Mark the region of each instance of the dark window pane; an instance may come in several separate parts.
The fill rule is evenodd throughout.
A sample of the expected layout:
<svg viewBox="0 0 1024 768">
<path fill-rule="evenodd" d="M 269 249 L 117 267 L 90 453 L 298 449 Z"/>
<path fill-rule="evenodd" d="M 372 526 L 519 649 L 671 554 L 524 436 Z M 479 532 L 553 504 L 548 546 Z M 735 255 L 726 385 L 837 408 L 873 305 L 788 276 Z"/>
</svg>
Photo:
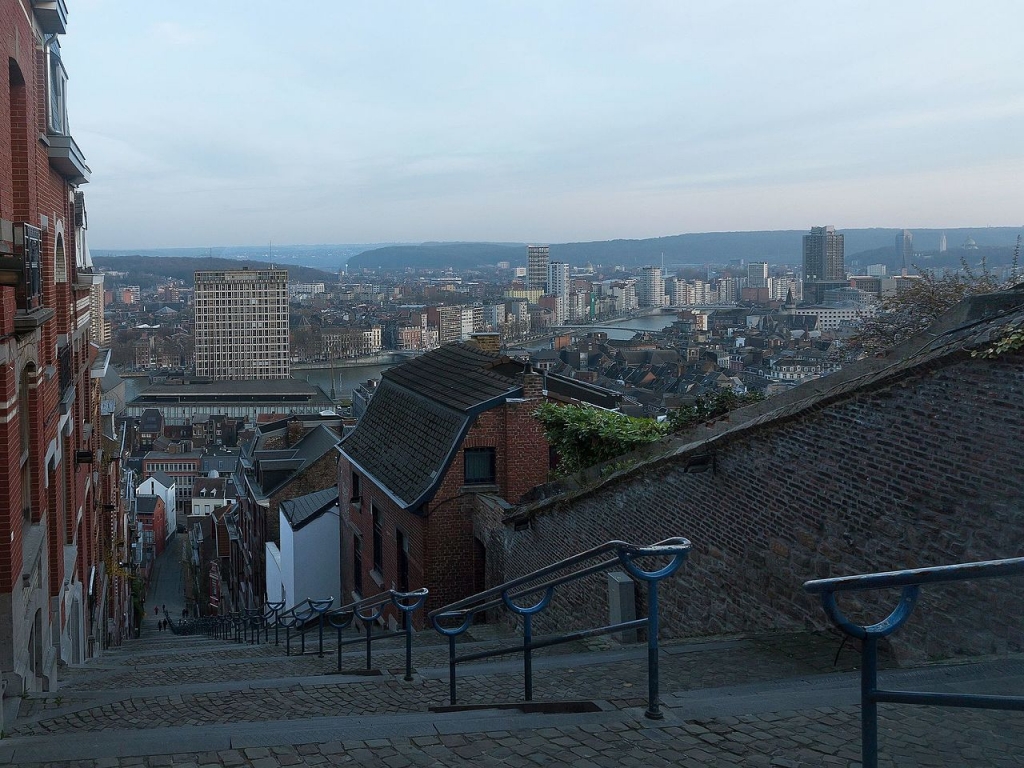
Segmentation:
<svg viewBox="0 0 1024 768">
<path fill-rule="evenodd" d="M 495 468 L 495 448 L 468 448 L 464 450 L 465 476 L 465 484 L 494 484 L 496 479 Z"/>
</svg>

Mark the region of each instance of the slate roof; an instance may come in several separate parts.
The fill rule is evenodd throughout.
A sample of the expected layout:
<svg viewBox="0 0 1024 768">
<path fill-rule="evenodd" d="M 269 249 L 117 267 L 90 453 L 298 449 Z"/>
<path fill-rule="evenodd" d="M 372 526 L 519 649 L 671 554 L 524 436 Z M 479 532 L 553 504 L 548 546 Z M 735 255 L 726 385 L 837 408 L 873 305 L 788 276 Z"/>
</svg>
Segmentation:
<svg viewBox="0 0 1024 768">
<path fill-rule="evenodd" d="M 356 467 L 372 477 L 403 508 L 419 506 L 439 483 L 449 462 L 476 414 L 507 397 L 514 397 L 522 394 L 517 375 L 525 369 L 524 364 L 498 354 L 485 351 L 472 344 L 455 343 L 441 347 L 384 372 L 381 383 L 355 430 L 342 441 L 341 449 Z"/>
<path fill-rule="evenodd" d="M 139 431 L 145 433 L 157 433 L 161 431 L 163 424 L 163 417 L 159 410 L 151 408 L 144 411 L 140 419 Z"/>
<path fill-rule="evenodd" d="M 248 472 L 245 473 L 245 480 L 256 493 L 257 498 L 266 498 L 291 481 L 305 469 L 318 460 L 340 442 L 339 435 L 323 424 L 319 424 L 306 434 L 291 449 L 273 449 L 264 451 L 257 447 L 251 455 L 259 480 Z"/>
<path fill-rule="evenodd" d="M 520 375 L 529 369 L 528 364 L 494 353 L 485 351 L 473 344 L 453 343 L 441 347 L 384 372 L 381 383 L 355 430 L 342 441 L 341 449 L 359 471 L 368 475 L 403 508 L 416 509 L 429 499 L 435 490 L 476 415 L 510 398 L 522 397 Z M 548 375 L 546 384 L 563 397 L 613 405 L 618 400 L 613 393 L 570 379 Z"/>
<path fill-rule="evenodd" d="M 515 375 L 524 370 L 524 366 L 506 357 L 485 351 L 473 345 L 453 342 L 384 372 L 382 378 L 443 405 L 465 412 L 478 406 L 483 402 L 505 395 L 517 387 Z"/>
<path fill-rule="evenodd" d="M 169 489 L 175 486 L 176 480 L 172 478 L 162 471 L 158 471 L 153 473 L 150 478 L 155 480 L 166 488 Z"/>
<path fill-rule="evenodd" d="M 414 506 L 440 479 L 447 460 L 469 426 L 470 418 L 465 412 L 459 411 L 404 388 L 385 376 L 358 427 L 341 443 L 341 449 L 357 467 L 373 477 L 403 508 Z"/>
<path fill-rule="evenodd" d="M 153 495 L 136 495 L 136 509 L 138 514 L 149 514 L 151 515 L 155 513 L 157 502 L 161 500 L 161 497 Z"/>
<path fill-rule="evenodd" d="M 338 490 L 337 485 L 327 489 L 303 496 L 283 501 L 280 506 L 280 510 L 285 516 L 292 530 L 296 531 L 313 521 L 338 504 Z"/>
</svg>

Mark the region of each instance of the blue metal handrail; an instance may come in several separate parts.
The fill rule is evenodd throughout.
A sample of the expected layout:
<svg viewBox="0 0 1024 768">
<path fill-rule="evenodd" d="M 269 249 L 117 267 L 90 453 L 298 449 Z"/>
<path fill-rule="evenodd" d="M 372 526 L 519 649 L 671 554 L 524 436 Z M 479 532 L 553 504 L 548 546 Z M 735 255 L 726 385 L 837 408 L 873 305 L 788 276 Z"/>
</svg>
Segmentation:
<svg viewBox="0 0 1024 768">
<path fill-rule="evenodd" d="M 500 585 L 434 610 L 427 615 L 436 630 L 449 640 L 449 696 L 452 707 L 456 704 L 456 666 L 458 662 L 470 661 L 522 651 L 524 662 L 524 693 L 526 701 L 532 701 L 533 689 L 532 654 L 534 650 L 580 639 L 625 630 L 646 627 L 648 644 L 648 705 L 646 716 L 653 719 L 662 719 L 658 697 L 658 633 L 659 629 L 658 582 L 674 574 L 683 563 L 691 548 L 689 540 L 677 536 L 647 547 L 634 545 L 621 541 L 611 541 Z M 632 578 L 647 583 L 648 610 L 645 618 L 565 634 L 534 642 L 531 619 L 550 604 L 556 588 L 610 568 L 621 565 Z M 456 656 L 456 637 L 466 631 L 477 614 L 502 606 L 523 618 L 523 645 Z M 669 563 L 653 571 L 642 569 L 635 561 L 647 557 L 669 557 Z M 554 574 L 571 569 L 569 573 L 550 578 Z M 521 605 L 527 597 L 533 601 L 530 605 Z M 603 559 L 611 553 L 615 557 Z"/>
<path fill-rule="evenodd" d="M 308 598 L 287 611 L 279 614 L 277 620 L 279 625 L 285 627 L 286 633 L 286 655 L 290 655 L 291 630 L 295 629 L 299 632 L 301 640 L 301 654 L 305 654 L 305 642 L 306 632 L 314 621 L 319 633 L 319 646 L 318 655 L 323 657 L 323 616 L 330 608 L 334 601 L 333 597 L 320 599 Z"/>
<path fill-rule="evenodd" d="M 412 634 L 413 628 L 412 613 L 422 608 L 429 593 L 427 587 L 409 592 L 400 592 L 393 589 L 367 597 L 328 612 L 322 617 L 329 625 L 337 630 L 338 650 L 337 672 L 342 672 L 343 646 L 359 642 L 365 642 L 366 664 L 366 671 L 372 670 L 372 641 L 401 636 L 405 637 L 405 681 L 412 681 Z M 381 617 L 388 606 L 393 606 L 402 613 L 402 630 L 373 634 L 373 626 Z M 342 640 L 342 631 L 351 626 L 356 618 L 363 622 L 366 634 L 365 638 L 355 638 L 348 640 Z"/>
<path fill-rule="evenodd" d="M 862 768 L 878 768 L 877 703 L 893 703 L 1024 711 L 1024 696 L 1004 696 L 903 691 L 879 689 L 877 683 L 877 641 L 900 628 L 909 618 L 916 604 L 921 585 L 1024 575 L 1024 557 L 950 565 L 807 581 L 804 585 L 805 591 L 820 595 L 823 607 L 830 620 L 845 633 L 862 641 L 861 690 Z M 899 603 L 886 618 L 872 625 L 864 626 L 852 622 L 838 609 L 836 593 L 889 588 L 902 588 Z"/>
</svg>

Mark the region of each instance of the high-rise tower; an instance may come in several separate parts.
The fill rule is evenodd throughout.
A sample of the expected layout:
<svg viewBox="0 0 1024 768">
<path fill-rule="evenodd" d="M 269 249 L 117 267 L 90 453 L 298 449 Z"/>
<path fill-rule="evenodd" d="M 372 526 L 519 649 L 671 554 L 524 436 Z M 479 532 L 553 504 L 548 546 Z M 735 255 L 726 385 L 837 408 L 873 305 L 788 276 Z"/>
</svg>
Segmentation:
<svg viewBox="0 0 1024 768">
<path fill-rule="evenodd" d="M 570 282 L 570 264 L 562 262 L 551 262 L 548 267 L 547 288 L 547 293 L 557 297 L 558 316 L 557 322 L 561 324 L 566 322 L 570 319 L 568 309 Z"/>
<path fill-rule="evenodd" d="M 661 267 L 653 266 L 646 266 L 641 270 L 638 297 L 640 307 L 651 306 L 662 306 L 663 298 L 665 291 L 664 281 Z"/>
<path fill-rule="evenodd" d="M 803 236 L 803 274 L 804 282 L 803 295 L 805 299 L 813 303 L 819 303 L 823 300 L 825 291 L 845 286 L 844 236 L 836 232 L 833 226 L 823 227 L 812 227 L 809 234 Z"/>
<path fill-rule="evenodd" d="M 195 272 L 195 345 L 196 375 L 218 379 L 280 379 L 289 377 L 289 315 L 286 270 L 243 270 Z"/>
<path fill-rule="evenodd" d="M 895 237 L 896 268 L 903 270 L 904 275 L 908 267 L 913 261 L 913 234 L 908 230 L 902 230 L 902 232 Z"/>
<path fill-rule="evenodd" d="M 844 248 L 844 236 L 836 232 L 834 226 L 811 227 L 810 234 L 803 236 L 803 258 L 804 280 L 809 282 L 820 281 L 833 281 L 845 279 Z"/>
<path fill-rule="evenodd" d="M 528 255 L 527 276 L 527 288 L 534 290 L 546 290 L 549 260 L 549 246 L 532 246 L 527 246 Z"/>
</svg>

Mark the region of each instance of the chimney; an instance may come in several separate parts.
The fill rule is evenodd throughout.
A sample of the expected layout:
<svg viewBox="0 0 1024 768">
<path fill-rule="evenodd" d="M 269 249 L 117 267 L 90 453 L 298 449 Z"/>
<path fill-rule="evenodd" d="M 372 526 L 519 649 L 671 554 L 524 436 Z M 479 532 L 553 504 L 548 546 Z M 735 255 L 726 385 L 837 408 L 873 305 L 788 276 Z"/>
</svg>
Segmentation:
<svg viewBox="0 0 1024 768">
<path fill-rule="evenodd" d="M 495 353 L 500 353 L 501 344 L 500 339 L 500 334 L 496 332 L 479 332 L 470 334 L 470 340 L 484 351 Z"/>
<path fill-rule="evenodd" d="M 534 399 L 542 399 L 544 388 L 543 376 L 539 373 L 530 371 L 522 373 L 522 384 L 523 392 L 522 397 L 527 400 Z"/>
</svg>

